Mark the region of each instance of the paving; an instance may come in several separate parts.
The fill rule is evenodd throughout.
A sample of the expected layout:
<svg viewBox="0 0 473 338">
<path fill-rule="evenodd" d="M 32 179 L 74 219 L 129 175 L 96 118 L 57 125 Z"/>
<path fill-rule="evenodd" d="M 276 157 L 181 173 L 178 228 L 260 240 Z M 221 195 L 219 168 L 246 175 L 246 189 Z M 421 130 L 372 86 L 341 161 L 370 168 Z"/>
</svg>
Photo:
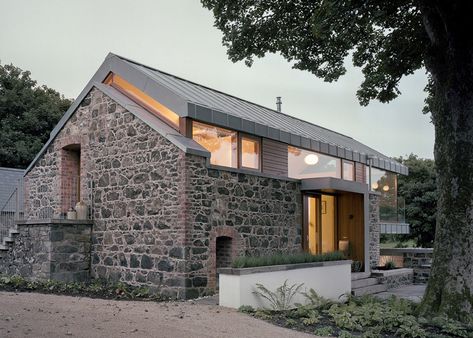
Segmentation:
<svg viewBox="0 0 473 338">
<path fill-rule="evenodd" d="M 407 285 L 399 288 L 388 290 L 388 291 L 375 294 L 375 296 L 383 299 L 387 299 L 393 295 L 397 297 L 410 300 L 419 303 L 422 299 L 426 288 L 426 284 L 416 284 L 412 285 Z"/>
</svg>

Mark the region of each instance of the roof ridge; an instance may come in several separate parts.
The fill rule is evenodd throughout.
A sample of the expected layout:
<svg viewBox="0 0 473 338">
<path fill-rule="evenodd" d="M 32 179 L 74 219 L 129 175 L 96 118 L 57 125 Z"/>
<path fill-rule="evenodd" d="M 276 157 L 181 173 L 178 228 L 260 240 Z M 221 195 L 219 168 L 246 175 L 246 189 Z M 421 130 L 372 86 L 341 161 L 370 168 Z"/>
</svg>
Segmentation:
<svg viewBox="0 0 473 338">
<path fill-rule="evenodd" d="M 110 54 L 120 58 L 136 65 L 141 66 L 146 68 L 175 78 L 192 84 L 221 94 L 234 98 L 238 100 L 243 101 L 248 103 L 271 111 L 288 117 L 314 126 L 334 133 L 358 142 L 352 137 L 333 130 L 319 125 L 312 122 L 308 121 L 302 119 L 276 110 L 248 100 L 240 98 L 234 95 L 226 93 L 222 91 L 209 87 L 175 75 L 150 66 L 146 65 L 142 63 L 113 53 Z"/>
</svg>

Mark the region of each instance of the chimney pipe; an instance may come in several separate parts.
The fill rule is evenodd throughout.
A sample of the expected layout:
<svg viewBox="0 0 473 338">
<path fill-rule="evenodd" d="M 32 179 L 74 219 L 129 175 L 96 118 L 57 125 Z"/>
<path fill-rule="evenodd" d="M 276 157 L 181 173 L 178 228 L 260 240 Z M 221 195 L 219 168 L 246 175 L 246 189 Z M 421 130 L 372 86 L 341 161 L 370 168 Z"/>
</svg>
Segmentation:
<svg viewBox="0 0 473 338">
<path fill-rule="evenodd" d="M 275 98 L 278 100 L 276 101 L 277 109 L 278 112 L 281 112 L 281 108 L 282 104 L 281 97 L 279 96 Z"/>
</svg>

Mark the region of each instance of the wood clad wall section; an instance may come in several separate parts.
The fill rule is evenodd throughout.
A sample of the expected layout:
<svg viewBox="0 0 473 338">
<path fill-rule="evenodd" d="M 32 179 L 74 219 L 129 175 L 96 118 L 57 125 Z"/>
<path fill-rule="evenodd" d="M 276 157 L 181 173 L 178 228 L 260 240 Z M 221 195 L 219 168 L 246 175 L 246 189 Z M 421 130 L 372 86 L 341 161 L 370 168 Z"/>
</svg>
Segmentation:
<svg viewBox="0 0 473 338">
<path fill-rule="evenodd" d="M 263 138 L 262 145 L 262 169 L 263 173 L 282 176 L 288 176 L 288 148 L 287 144 Z"/>
<path fill-rule="evenodd" d="M 363 201 L 364 203 L 363 195 L 352 193 L 343 193 L 338 196 L 338 239 L 341 240 L 348 239 L 350 246 L 350 259 L 359 261 L 364 263 L 364 214 Z"/>
<path fill-rule="evenodd" d="M 365 165 L 361 163 L 355 162 L 355 181 L 358 182 L 367 183 L 366 174 Z"/>
</svg>

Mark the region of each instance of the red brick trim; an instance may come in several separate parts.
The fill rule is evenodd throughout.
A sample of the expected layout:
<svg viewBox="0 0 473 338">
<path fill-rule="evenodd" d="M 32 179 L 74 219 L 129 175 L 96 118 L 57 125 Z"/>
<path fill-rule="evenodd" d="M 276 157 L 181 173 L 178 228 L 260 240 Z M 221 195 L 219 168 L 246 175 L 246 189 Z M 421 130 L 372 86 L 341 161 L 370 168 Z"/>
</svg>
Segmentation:
<svg viewBox="0 0 473 338">
<path fill-rule="evenodd" d="M 232 259 L 238 256 L 239 251 L 243 244 L 243 240 L 238 232 L 234 227 L 226 226 L 218 226 L 213 229 L 210 233 L 209 253 L 210 252 L 207 264 L 208 270 L 208 288 L 216 288 L 216 246 L 218 237 L 227 237 L 232 239 Z"/>
</svg>

